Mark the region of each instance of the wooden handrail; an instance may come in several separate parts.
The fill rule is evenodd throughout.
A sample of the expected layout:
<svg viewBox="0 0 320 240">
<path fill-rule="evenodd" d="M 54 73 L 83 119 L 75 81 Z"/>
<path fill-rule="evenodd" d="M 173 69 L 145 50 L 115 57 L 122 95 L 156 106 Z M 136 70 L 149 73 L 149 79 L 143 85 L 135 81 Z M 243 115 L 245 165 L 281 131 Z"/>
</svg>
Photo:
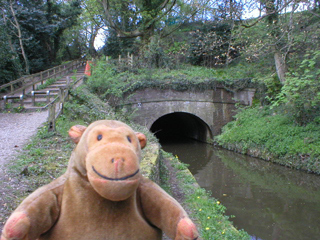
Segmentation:
<svg viewBox="0 0 320 240">
<path fill-rule="evenodd" d="M 0 91 L 9 87 L 10 87 L 10 92 L 6 94 L 13 94 L 19 91 L 22 91 L 25 96 L 25 89 L 32 86 L 32 90 L 35 90 L 35 85 L 48 79 L 56 76 L 60 74 L 61 73 L 72 70 L 79 67 L 85 61 L 81 60 L 75 60 L 64 65 L 60 65 L 56 67 L 34 74 L 26 76 L 24 76 L 16 80 L 10 82 L 1 86 L 0 87 Z M 20 83 L 24 86 L 17 88 L 19 89 L 15 89 L 14 85 L 19 84 Z"/>
<path fill-rule="evenodd" d="M 57 97 L 44 107 L 44 108 L 48 108 L 48 131 L 55 131 L 55 124 L 56 120 L 63 112 L 63 110 L 64 104 L 67 99 L 68 98 L 70 89 L 72 89 L 78 82 L 84 78 L 84 76 L 81 76 L 81 77 L 77 79 L 73 82 L 64 87 L 60 87 L 59 95 Z M 58 106 L 57 108 L 57 104 L 59 104 Z"/>
</svg>

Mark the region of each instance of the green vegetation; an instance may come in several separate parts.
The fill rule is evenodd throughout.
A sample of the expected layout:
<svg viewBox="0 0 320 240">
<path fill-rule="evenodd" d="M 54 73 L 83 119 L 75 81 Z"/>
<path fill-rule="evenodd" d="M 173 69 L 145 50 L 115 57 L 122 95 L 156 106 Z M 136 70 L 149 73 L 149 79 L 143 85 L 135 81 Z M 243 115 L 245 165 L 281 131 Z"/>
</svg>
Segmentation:
<svg viewBox="0 0 320 240">
<path fill-rule="evenodd" d="M 249 235 L 244 231 L 235 229 L 227 216 L 224 215 L 225 211 L 225 207 L 217 200 L 211 197 L 211 194 L 198 186 L 196 181 L 184 163 L 180 162 L 178 158 L 169 153 L 162 151 L 161 154 L 162 156 L 160 164 L 162 170 L 160 175 L 162 182 L 162 186 L 172 195 L 172 191 L 169 184 L 170 182 L 170 178 L 177 178 L 179 188 L 183 193 L 184 198 L 183 205 L 190 210 L 190 215 L 198 224 L 200 235 L 202 239 L 217 239 L 221 240 L 226 239 L 239 240 L 250 239 Z M 175 173 L 175 177 L 168 174 L 169 171 Z M 166 167 L 166 161 L 170 165 Z"/>
<path fill-rule="evenodd" d="M 296 125 L 293 116 L 276 112 L 267 107 L 256 107 L 247 109 L 240 112 L 235 116 L 236 120 L 227 124 L 223 129 L 223 133 L 215 139 L 219 144 L 226 148 L 274 162 L 293 168 L 301 169 L 320 174 L 320 126 L 317 122 L 312 122 L 302 126 Z"/>
<path fill-rule="evenodd" d="M 45 83 L 38 86 L 37 85 L 37 90 L 41 90 L 46 88 L 47 87 L 51 85 L 57 81 L 58 80 L 54 78 L 50 78 L 46 80 Z"/>
<path fill-rule="evenodd" d="M 13 104 L 11 103 L 6 103 L 3 112 L 12 113 L 10 112 L 19 113 L 24 111 L 24 107 L 19 106 L 17 107 L 13 107 Z"/>
<path fill-rule="evenodd" d="M 286 75 L 286 81 L 282 84 L 277 84 L 274 78 L 269 78 L 263 79 L 266 87 L 266 92 L 264 99 L 260 96 L 260 102 L 256 101 L 257 106 L 253 108 L 243 109 L 235 117 L 235 121 L 228 124 L 223 128 L 222 134 L 214 139 L 222 146 L 243 153 L 269 160 L 290 167 L 320 174 L 320 141 L 319 137 L 320 131 L 320 113 L 319 109 L 320 97 L 320 87 L 319 83 L 320 69 L 320 50 L 306 53 L 300 61 L 296 63 L 296 68 L 291 68 Z"/>
<path fill-rule="evenodd" d="M 16 162 L 11 165 L 10 168 L 15 174 L 20 174 L 24 175 L 30 179 L 35 188 L 40 186 L 49 182 L 53 179 L 59 176 L 64 172 L 68 162 L 73 145 L 69 140 L 63 137 L 59 132 L 55 133 L 48 133 L 46 126 L 40 128 L 37 134 L 28 145 L 24 148 L 25 151 L 19 157 Z"/>
<path fill-rule="evenodd" d="M 194 89 L 199 89 L 203 90 L 208 89 L 213 89 L 218 86 L 223 86 L 232 91 L 252 86 L 249 76 L 253 76 L 253 68 L 250 70 L 247 66 L 239 65 L 230 67 L 226 69 L 211 69 L 199 66 L 183 65 L 178 69 L 174 69 L 170 70 L 153 68 L 149 69 L 138 69 L 134 68 L 130 69 L 124 69 L 123 66 L 112 62 L 101 59 L 93 68 L 92 76 L 88 79 L 87 83 L 91 91 L 97 94 L 102 98 L 107 100 L 111 97 L 116 97 L 121 99 L 134 91 L 138 89 L 147 88 L 174 89 L 174 90 L 183 91 Z"/>
<path fill-rule="evenodd" d="M 311 51 L 304 55 L 304 59 L 298 64 L 296 69 L 287 74 L 286 82 L 284 84 L 280 92 L 276 95 L 274 99 L 270 99 L 271 103 L 271 107 L 280 107 L 288 114 L 293 116 L 296 123 L 300 125 L 305 125 L 312 122 L 320 123 L 320 84 L 319 80 L 320 72 L 320 50 L 316 50 L 311 52 Z"/>
</svg>

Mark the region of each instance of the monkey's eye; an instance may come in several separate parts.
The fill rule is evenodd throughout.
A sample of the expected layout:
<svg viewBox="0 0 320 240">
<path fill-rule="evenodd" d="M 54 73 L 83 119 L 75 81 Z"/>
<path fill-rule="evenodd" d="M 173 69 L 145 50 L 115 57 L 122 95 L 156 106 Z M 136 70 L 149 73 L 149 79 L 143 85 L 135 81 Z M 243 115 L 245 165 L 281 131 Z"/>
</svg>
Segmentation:
<svg viewBox="0 0 320 240">
<path fill-rule="evenodd" d="M 127 139 L 131 144 L 132 141 L 130 137 L 128 136 L 127 135 Z"/>
<path fill-rule="evenodd" d="M 98 142 L 99 141 L 102 140 L 103 137 L 100 133 L 97 137 Z"/>
</svg>

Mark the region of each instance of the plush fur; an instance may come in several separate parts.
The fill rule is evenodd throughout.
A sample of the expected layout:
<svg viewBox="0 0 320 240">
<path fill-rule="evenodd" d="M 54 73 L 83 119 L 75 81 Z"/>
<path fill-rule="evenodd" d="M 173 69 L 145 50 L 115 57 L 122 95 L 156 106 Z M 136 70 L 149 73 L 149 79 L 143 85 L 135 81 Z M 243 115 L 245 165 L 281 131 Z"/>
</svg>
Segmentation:
<svg viewBox="0 0 320 240">
<path fill-rule="evenodd" d="M 31 240 L 35 239 L 58 240 L 68 239 L 73 240 L 136 240 L 152 240 L 161 239 L 163 230 L 171 239 L 182 240 L 198 239 L 197 229 L 178 202 L 171 197 L 156 184 L 142 176 L 140 172 L 139 163 L 141 156 L 141 148 L 145 147 L 147 140 L 144 134 L 135 132 L 123 122 L 105 120 L 92 123 L 89 127 L 79 126 L 72 127 L 69 132 L 70 137 L 77 145 L 71 156 L 66 173 L 49 184 L 38 189 L 26 198 L 13 213 L 7 221 L 2 233 L 1 240 Z"/>
</svg>

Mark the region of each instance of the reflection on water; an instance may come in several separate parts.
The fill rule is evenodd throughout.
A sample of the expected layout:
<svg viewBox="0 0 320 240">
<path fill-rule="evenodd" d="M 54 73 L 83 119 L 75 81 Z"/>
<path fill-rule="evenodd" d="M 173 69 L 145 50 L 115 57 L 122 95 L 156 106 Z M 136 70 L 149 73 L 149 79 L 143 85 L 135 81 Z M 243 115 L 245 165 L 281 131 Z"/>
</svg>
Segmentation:
<svg viewBox="0 0 320 240">
<path fill-rule="evenodd" d="M 181 161 L 190 165 L 189 169 L 194 175 L 200 186 L 211 191 L 213 196 L 221 201 L 227 208 L 227 215 L 233 215 L 236 217 L 231 219 L 238 229 L 243 229 L 251 235 L 252 239 L 271 240 L 313 240 L 320 239 L 320 177 L 280 166 L 260 160 L 228 151 L 215 148 L 209 145 L 197 142 L 180 142 L 178 143 L 170 142 L 162 143 L 164 150 L 178 156 Z"/>
</svg>

